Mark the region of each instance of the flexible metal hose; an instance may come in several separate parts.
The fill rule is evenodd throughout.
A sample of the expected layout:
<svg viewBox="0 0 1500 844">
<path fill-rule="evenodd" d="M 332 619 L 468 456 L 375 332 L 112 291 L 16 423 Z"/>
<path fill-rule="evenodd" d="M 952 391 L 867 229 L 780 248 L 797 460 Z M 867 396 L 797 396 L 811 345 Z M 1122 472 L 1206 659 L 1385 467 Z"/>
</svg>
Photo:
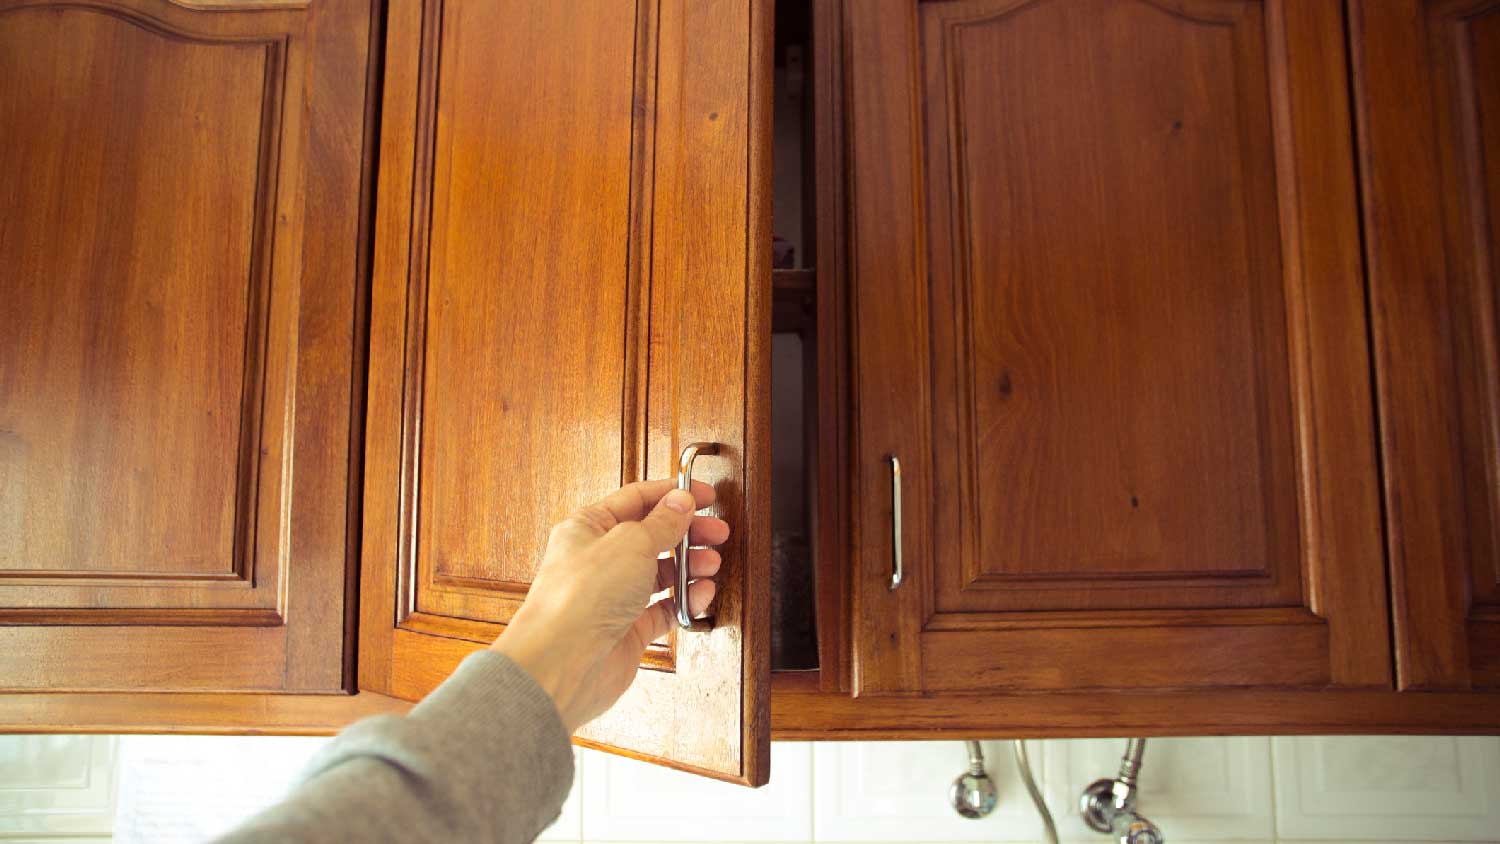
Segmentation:
<svg viewBox="0 0 1500 844">
<path fill-rule="evenodd" d="M 1038 787 L 1033 774 L 1024 740 L 1016 739 L 1013 744 L 1016 763 L 1024 784 L 1043 822 L 1045 834 L 1046 844 L 1058 844 L 1058 838 L 1054 820 Z"/>
</svg>

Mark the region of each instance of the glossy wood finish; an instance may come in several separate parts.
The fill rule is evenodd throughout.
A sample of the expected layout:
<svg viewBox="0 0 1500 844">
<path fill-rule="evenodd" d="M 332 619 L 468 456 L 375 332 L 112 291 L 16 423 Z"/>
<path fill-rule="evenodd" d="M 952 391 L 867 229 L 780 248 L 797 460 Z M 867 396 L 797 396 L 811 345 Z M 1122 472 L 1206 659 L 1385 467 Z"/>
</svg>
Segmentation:
<svg viewBox="0 0 1500 844">
<path fill-rule="evenodd" d="M 817 344 L 815 366 L 819 429 L 810 449 L 817 494 L 812 512 L 816 570 L 815 574 L 819 670 L 816 683 L 822 691 L 848 691 L 850 667 L 850 593 L 849 500 L 851 447 L 849 409 L 849 316 L 847 294 L 846 206 L 843 109 L 842 26 L 839 4 L 833 0 L 811 0 L 811 85 L 813 136 L 812 162 L 816 241 L 815 339 Z"/>
<path fill-rule="evenodd" d="M 0 124 L 0 169 L 10 187 L 0 199 L 0 323 L 0 598 L 0 689 L 339 690 L 346 682 L 344 598 L 349 561 L 351 434 L 358 416 L 354 380 L 360 269 L 370 5 L 342 0 L 307 7 L 221 2 L 209 11 L 163 0 L 9 1 L 0 4 Z"/>
<path fill-rule="evenodd" d="M 858 506 L 854 686 L 858 693 L 1115 688 L 1386 686 L 1390 682 L 1376 481 L 1341 16 L 1335 4 L 1244 0 L 963 1 L 946 3 L 893 2 L 846 5 L 850 137 Z M 889 591 L 891 510 L 886 454 L 904 461 L 906 585 Z"/>
<path fill-rule="evenodd" d="M 1275 691 L 1252 692 L 1000 694 L 852 698 L 837 694 L 787 691 L 779 674 L 771 708 L 772 738 L 777 741 L 1114 736 L 1126 732 L 1143 735 L 1350 734 L 1500 734 L 1500 698 L 1493 694 L 1321 690 L 1313 692 Z M 41 693 L 0 696 L 0 733 L 176 733 L 254 735 L 331 735 L 364 716 L 404 713 L 411 704 L 371 692 L 348 695 Z"/>
<path fill-rule="evenodd" d="M 39 692 L 29 694 L 0 696 L 0 733 L 272 735 L 330 736 L 366 716 L 406 713 L 411 703 L 375 693 L 329 694 L 204 693 L 129 693 L 111 692 L 87 694 Z"/>
<path fill-rule="evenodd" d="M 261 389 L 270 270 L 264 234 L 272 208 L 260 173 L 277 165 L 260 157 L 275 148 L 282 93 L 279 50 L 272 41 L 224 42 L 171 38 L 131 21 L 98 12 L 13 9 L 5 16 L 6 126 L 26 127 L 7 144 L 4 171 L 26 179 L 21 190 L 7 193 L 7 302 L 5 424 L 9 492 L 1 566 L 5 571 L 106 578 L 157 574 L 163 579 L 243 578 L 253 510 Z M 30 43 L 55 43 L 74 53 L 65 60 L 23 48 Z M 156 191 L 183 201 L 162 209 Z M 273 391 L 273 411 L 285 397 Z"/>
<path fill-rule="evenodd" d="M 769 613 L 768 443 L 770 10 L 767 3 L 465 4 L 415 0 L 390 4 L 371 334 L 359 687 L 408 699 L 425 695 L 469 652 L 495 637 L 523 600 L 553 522 L 626 481 L 672 474 L 680 446 L 697 439 L 723 443 L 720 455 L 699 460 L 697 477 L 717 486 L 719 511 L 736 531 L 724 554 L 713 633 L 676 637 L 652 650 L 637 683 L 616 708 L 580 734 L 590 744 L 735 781 L 760 784 L 768 777 Z"/>
<path fill-rule="evenodd" d="M 1500 688 L 1500 377 L 1496 296 L 1500 277 L 1500 165 L 1493 160 L 1500 143 L 1500 3 L 1399 0 L 1352 3 L 1351 32 L 1379 409 L 1399 685 L 1408 689 Z"/>
<path fill-rule="evenodd" d="M 861 696 L 777 692 L 772 706 L 772 729 L 775 740 L 917 740 L 995 738 L 1064 738 L 1136 736 L 1406 734 L 1500 735 L 1500 695 L 1489 693 L 1422 693 L 1354 689 L 1278 690 L 1199 690 L 1180 692 L 1090 690 L 1063 692 Z"/>
<path fill-rule="evenodd" d="M 1193 7 L 1177 15 L 1143 2 L 1111 2 L 1008 8 L 1004 3 L 934 6 L 920 12 L 923 59 L 933 361 L 935 535 L 933 576 L 938 613 L 1286 604 L 1300 595 L 1290 413 L 1290 386 L 1265 33 L 1258 3 Z M 1076 60 L 1051 58 L 1064 44 L 1080 50 Z M 1031 73 L 1033 85 L 1011 83 Z"/>
</svg>

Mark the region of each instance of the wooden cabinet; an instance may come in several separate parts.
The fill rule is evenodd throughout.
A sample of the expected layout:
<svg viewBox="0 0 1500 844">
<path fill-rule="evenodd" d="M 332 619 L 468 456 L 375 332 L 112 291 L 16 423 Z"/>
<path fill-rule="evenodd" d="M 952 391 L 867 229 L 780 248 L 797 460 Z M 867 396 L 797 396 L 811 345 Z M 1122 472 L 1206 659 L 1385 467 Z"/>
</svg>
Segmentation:
<svg viewBox="0 0 1500 844">
<path fill-rule="evenodd" d="M 184 0 L 0 1 L 0 442 L 0 730 L 330 732 L 370 712 L 401 711 L 502 630 L 524 598 L 552 523 L 626 481 L 671 475 L 687 442 L 722 444 L 697 464 L 731 526 L 711 632 L 679 633 L 651 647 L 633 690 L 579 741 L 738 783 L 766 782 L 770 738 L 1500 731 L 1500 393 L 1495 266 L 1500 49 L 1500 3 L 1475 0 L 752 0 L 575 3 L 318 0 L 309 4 Z M 772 283 L 772 74 L 800 80 L 776 160 L 803 261 Z M 778 410 L 788 444 L 771 476 L 773 298 L 781 296 L 782 362 L 801 411 Z M 771 672 L 772 618 L 800 625 L 786 672 Z M 800 534 L 775 557 L 776 519 Z"/>
<path fill-rule="evenodd" d="M 1500 348 L 1497 344 L 1497 291 L 1500 287 L 1500 2 L 1366 2 L 1351 4 L 1351 37 L 1362 150 L 1363 198 L 1389 539 L 1397 677 L 1402 689 L 1500 689 Z"/>
<path fill-rule="evenodd" d="M 359 425 L 355 355 L 359 319 L 363 101 L 370 21 L 368 4 L 338 0 L 303 6 L 125 0 L 58 3 L 6 0 L 0 14 L 0 174 L 0 469 L 0 690 L 94 690 L 335 691 L 346 687 L 353 656 L 345 641 L 346 573 L 353 562 L 350 435 Z"/>
<path fill-rule="evenodd" d="M 834 421 L 819 430 L 818 499 L 837 502 L 817 541 L 819 589 L 820 676 L 778 675 L 772 730 L 779 739 L 1384 732 L 1498 732 L 1496 576 L 1488 542 L 1496 493 L 1486 397 L 1497 389 L 1487 337 L 1494 319 L 1487 108 L 1500 78 L 1488 57 L 1497 4 L 1158 0 L 895 0 L 814 4 L 814 59 L 817 175 L 819 412 Z M 901 460 L 899 521 L 896 517 L 892 456 Z"/>
<path fill-rule="evenodd" d="M 436 686 L 465 654 L 492 641 L 522 603 L 553 523 L 628 481 L 672 475 L 680 448 L 695 440 L 720 443 L 719 454 L 698 460 L 697 476 L 718 489 L 717 512 L 731 523 L 711 632 L 680 632 L 650 649 L 645 669 L 620 704 L 582 732 L 583 741 L 716 776 L 760 785 L 769 773 L 769 642 L 768 421 L 768 191 L 768 3 L 454 3 L 392 2 L 387 49 L 371 335 L 360 648 L 360 688 L 416 700 Z"/>
<path fill-rule="evenodd" d="M 1387 686 L 1390 678 L 1377 484 L 1341 17 L 1334 3 L 966 0 L 962 2 L 859 4 L 849 8 L 852 252 L 859 533 L 854 616 L 855 689 L 861 692 L 1123 688 Z M 904 584 L 890 589 L 893 519 L 887 456 L 902 459 Z"/>
</svg>

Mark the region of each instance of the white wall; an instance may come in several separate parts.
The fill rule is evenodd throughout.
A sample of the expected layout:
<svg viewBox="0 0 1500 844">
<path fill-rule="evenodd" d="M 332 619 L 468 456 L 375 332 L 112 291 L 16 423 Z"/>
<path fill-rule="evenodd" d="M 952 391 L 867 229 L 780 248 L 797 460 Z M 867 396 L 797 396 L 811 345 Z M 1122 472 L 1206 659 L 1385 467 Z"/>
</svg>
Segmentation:
<svg viewBox="0 0 1500 844">
<path fill-rule="evenodd" d="M 965 765 L 960 742 L 901 743 L 788 743 L 774 745 L 772 785 L 753 792 L 590 751 L 579 751 L 578 781 L 560 819 L 542 840 L 584 842 L 1021 842 L 1041 840 L 1039 822 L 1016 776 L 1008 743 L 986 742 L 989 769 L 1001 789 L 1001 806 L 986 820 L 959 819 L 946 805 L 946 787 Z M 1152 740 L 1147 749 L 1141 810 L 1162 826 L 1171 844 L 1198 842 L 1500 842 L 1500 738 L 1220 738 Z M 0 842 L 114 841 L 118 843 L 199 841 L 272 800 L 324 739 L 25 736 L 0 738 Z M 1118 740 L 1032 741 L 1032 757 L 1066 842 L 1103 842 L 1107 839 L 1085 830 L 1073 809 L 1079 790 L 1095 778 L 1113 775 L 1124 743 Z"/>
</svg>

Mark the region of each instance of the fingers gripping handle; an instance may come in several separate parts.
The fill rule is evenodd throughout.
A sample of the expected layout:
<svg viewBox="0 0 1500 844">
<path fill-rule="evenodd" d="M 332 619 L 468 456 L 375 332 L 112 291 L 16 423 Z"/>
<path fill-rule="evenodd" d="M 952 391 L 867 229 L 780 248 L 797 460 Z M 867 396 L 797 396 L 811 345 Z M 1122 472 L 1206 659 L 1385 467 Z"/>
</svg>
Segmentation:
<svg viewBox="0 0 1500 844">
<path fill-rule="evenodd" d="M 676 553 L 676 582 L 674 591 L 677 619 L 680 628 L 686 631 L 707 631 L 713 628 L 712 619 L 692 619 L 688 603 L 689 575 L 689 536 L 685 533 L 678 546 Z M 681 452 L 677 480 L 677 488 L 690 491 L 694 461 L 700 455 L 716 455 L 719 451 L 719 444 L 709 442 L 695 442 L 686 446 Z"/>
</svg>

